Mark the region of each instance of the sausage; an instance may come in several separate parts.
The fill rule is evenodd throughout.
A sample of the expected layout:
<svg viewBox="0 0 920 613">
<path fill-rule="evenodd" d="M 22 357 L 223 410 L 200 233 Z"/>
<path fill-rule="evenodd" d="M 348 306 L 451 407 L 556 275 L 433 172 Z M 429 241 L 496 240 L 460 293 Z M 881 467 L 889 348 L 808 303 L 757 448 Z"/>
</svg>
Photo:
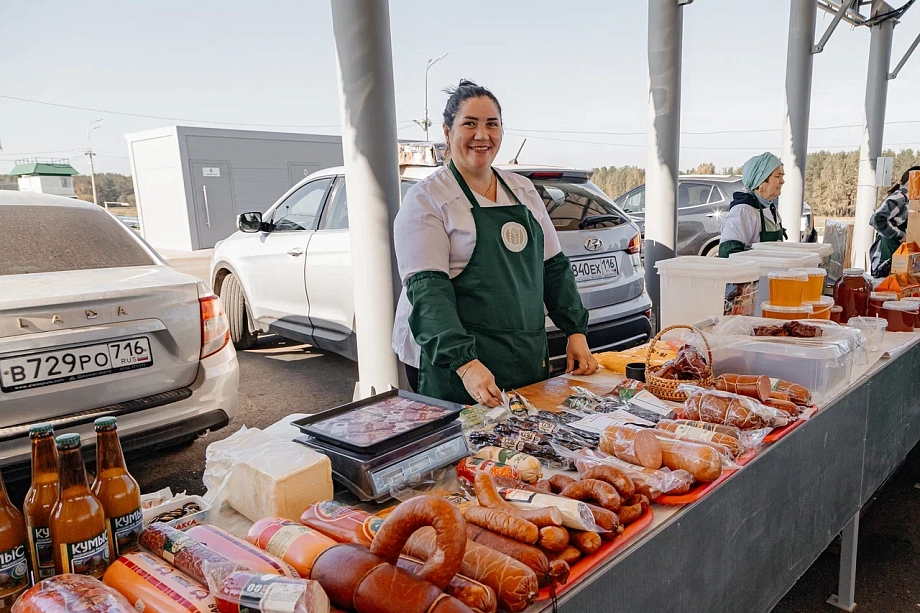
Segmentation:
<svg viewBox="0 0 920 613">
<path fill-rule="evenodd" d="M 420 496 L 400 504 L 384 521 L 373 538 L 370 548 L 371 553 L 395 565 L 406 543 L 412 534 L 421 527 L 430 526 L 435 530 L 437 537 L 438 554 L 429 558 L 418 572 L 418 576 L 441 589 L 445 588 L 460 569 L 466 544 L 464 536 L 466 522 L 458 509 L 443 499 L 432 496 Z"/>
<path fill-rule="evenodd" d="M 457 476 L 471 483 L 474 481 L 476 472 L 486 472 L 494 476 L 502 477 L 519 483 L 521 482 L 520 473 L 513 467 L 503 463 L 485 459 L 472 457 L 468 457 L 459 461 L 456 466 Z"/>
<path fill-rule="evenodd" d="M 618 534 L 622 532 L 622 528 L 618 519 L 616 513 L 590 503 L 584 503 L 592 513 L 596 525 L 607 532 L 600 533 L 602 540 L 614 540 Z"/>
<path fill-rule="evenodd" d="M 727 451 L 734 459 L 741 455 L 743 449 L 739 440 L 731 436 L 714 431 L 680 424 L 670 420 L 662 420 L 654 428 L 672 434 L 674 439 L 717 445 L 719 451 Z"/>
<path fill-rule="evenodd" d="M 469 578 L 457 574 L 444 590 L 447 594 L 456 598 L 465 604 L 476 613 L 495 613 L 498 607 L 494 590 L 488 586 Z M 406 556 L 400 556 L 397 566 L 415 574 L 423 566 L 423 562 Z"/>
<path fill-rule="evenodd" d="M 247 534 L 246 540 L 252 544 L 283 560 L 292 566 L 304 578 L 309 578 L 313 563 L 322 552 L 337 544 L 334 540 L 313 529 L 283 518 L 269 517 L 258 521 L 252 526 Z"/>
<path fill-rule="evenodd" d="M 780 399 L 770 398 L 761 402 L 767 406 L 772 407 L 781 411 L 792 417 L 797 417 L 799 413 L 798 406 L 793 402 Z"/>
<path fill-rule="evenodd" d="M 562 570 L 561 567 L 552 568 L 546 556 L 539 548 L 512 540 L 477 526 L 467 524 L 467 535 L 470 540 L 509 556 L 530 568 L 536 574 L 538 581 L 541 585 L 556 582 L 563 584 L 568 580 L 568 569 Z"/>
<path fill-rule="evenodd" d="M 741 431 L 737 427 L 700 421 L 681 419 L 669 420 L 679 425 L 684 425 L 716 432 L 728 436 L 730 436 L 740 441 L 741 439 Z"/>
<path fill-rule="evenodd" d="M 488 474 L 480 472 L 475 476 L 475 490 L 477 499 L 482 506 L 502 511 L 529 521 L 538 527 L 553 526 L 561 526 L 563 520 L 562 515 L 558 508 L 552 507 L 546 507 L 542 509 L 526 511 L 519 509 L 502 498 L 495 486 L 493 478 Z"/>
<path fill-rule="evenodd" d="M 586 531 L 573 531 L 571 534 L 571 542 L 582 554 L 589 555 L 595 553 L 600 549 L 602 543 L 602 539 L 597 533 Z"/>
<path fill-rule="evenodd" d="M 209 586 L 218 610 L 222 613 L 241 613 L 241 611 L 269 611 L 281 609 L 299 613 L 328 613 L 330 609 L 329 599 L 317 581 L 258 573 L 238 568 L 220 568 L 209 572 L 210 577 Z M 284 606 L 278 607 L 278 593 L 284 594 Z"/>
<path fill-rule="evenodd" d="M 234 562 L 241 564 L 258 573 L 276 574 L 296 578 L 301 577 L 291 565 L 224 531 L 212 525 L 197 525 L 186 530 L 185 534 L 198 540 L 205 545 Z"/>
<path fill-rule="evenodd" d="M 660 445 L 652 433 L 645 429 L 627 426 L 608 426 L 600 436 L 600 450 L 627 462 L 648 468 L 656 469 L 660 468 L 662 462 Z"/>
<path fill-rule="evenodd" d="M 739 397 L 727 397 L 718 395 L 714 393 L 703 392 L 689 395 L 682 416 L 686 418 L 734 426 L 742 430 L 762 429 L 771 425 L 769 416 L 758 413 L 744 403 L 747 399 Z"/>
<path fill-rule="evenodd" d="M 550 560 L 563 560 L 571 567 L 581 559 L 582 554 L 575 546 L 570 544 L 563 550 L 561 552 L 549 554 L 548 556 Z"/>
<path fill-rule="evenodd" d="M 762 402 L 770 398 L 771 386 L 770 378 L 766 376 L 727 374 L 722 374 L 714 380 L 714 388 L 720 391 L 729 392 L 753 398 Z"/>
<path fill-rule="evenodd" d="M 539 529 L 539 546 L 544 550 L 550 552 L 558 552 L 563 550 L 569 543 L 569 534 L 568 530 L 562 527 L 550 526 Z"/>
<path fill-rule="evenodd" d="M 789 402 L 794 402 L 791 395 L 789 393 L 777 391 L 771 391 L 769 397 L 769 398 L 777 400 L 783 400 Z"/>
<path fill-rule="evenodd" d="M 583 479 L 567 486 L 559 495 L 581 501 L 590 500 L 594 500 L 603 508 L 615 512 L 619 509 L 621 503 L 621 499 L 615 488 L 608 483 L 594 479 Z"/>
<path fill-rule="evenodd" d="M 340 543 L 356 543 L 369 546 L 373 537 L 365 531 L 364 524 L 370 514 L 350 506 L 331 500 L 318 502 L 308 507 L 300 517 L 300 523 L 317 531 Z"/>
<path fill-rule="evenodd" d="M 521 562 L 486 546 L 468 540 L 461 568 L 462 575 L 476 580 L 488 586 L 494 590 L 500 608 L 511 613 L 518 613 L 524 610 L 534 601 L 539 589 L 537 577 L 533 570 Z M 423 528 L 412 535 L 405 548 L 405 552 L 413 557 L 425 560 L 437 554 L 436 534 L 432 528 Z"/>
<path fill-rule="evenodd" d="M 703 444 L 660 438 L 664 465 L 673 470 L 681 469 L 690 473 L 697 482 L 713 482 L 721 476 L 723 468 L 721 455 L 713 448 Z"/>
<path fill-rule="evenodd" d="M 637 495 L 629 500 L 627 504 L 621 507 L 618 517 L 622 524 L 628 525 L 638 520 L 649 508 L 649 503 L 648 499 L 641 495 Z"/>
<path fill-rule="evenodd" d="M 516 516 L 497 509 L 492 509 L 480 506 L 470 506 L 463 511 L 463 515 L 468 522 L 521 542 L 529 544 L 535 544 L 540 536 L 541 532 L 533 523 Z"/>
<path fill-rule="evenodd" d="M 125 597 L 114 589 L 87 575 L 64 574 L 44 579 L 23 593 L 11 608 L 14 613 L 39 613 L 79 611 L 83 613 L 136 613 L 136 610 Z"/>
<path fill-rule="evenodd" d="M 542 477 L 542 465 L 538 459 L 525 453 L 517 452 L 493 446 L 487 446 L 480 449 L 477 453 L 475 457 L 481 459 L 490 460 L 508 465 L 516 470 L 524 482 L 529 483 L 534 483 Z"/>
<path fill-rule="evenodd" d="M 550 494 L 554 493 L 551 486 L 549 480 L 542 479 L 531 485 L 526 485 L 522 488 L 528 491 L 532 491 L 540 493 Z"/>
<path fill-rule="evenodd" d="M 137 605 L 138 610 L 151 611 L 158 613 L 210 613 L 217 608 L 214 598 L 210 595 L 207 585 L 196 581 L 170 564 L 146 552 L 133 552 L 119 558 L 107 569 L 102 581 Z"/>
<path fill-rule="evenodd" d="M 333 606 L 345 609 L 353 609 L 359 612 L 392 613 L 472 613 L 471 609 L 455 598 L 443 593 L 438 587 L 407 571 L 388 563 L 358 544 L 339 544 L 323 551 L 315 560 L 312 570 L 312 578 L 321 584 Z"/>
<path fill-rule="evenodd" d="M 204 562 L 223 564 L 232 563 L 229 559 L 179 530 L 162 523 L 152 523 L 142 530 L 138 539 L 140 546 L 162 559 L 168 562 L 202 584 L 206 584 L 207 580 L 203 570 Z"/>
<path fill-rule="evenodd" d="M 791 400 L 799 406 L 810 406 L 812 402 L 811 392 L 803 386 L 779 379 L 771 379 L 772 391 L 783 392 L 789 395 Z"/>
<path fill-rule="evenodd" d="M 552 490 L 550 493 L 559 494 L 569 485 L 576 482 L 577 480 L 565 474 L 557 474 L 548 479 Z"/>
<path fill-rule="evenodd" d="M 608 483 L 614 487 L 622 499 L 631 498 L 636 492 L 636 487 L 633 481 L 623 472 L 611 466 L 605 465 L 597 465 L 588 469 L 581 475 L 583 479 L 596 479 Z"/>
</svg>

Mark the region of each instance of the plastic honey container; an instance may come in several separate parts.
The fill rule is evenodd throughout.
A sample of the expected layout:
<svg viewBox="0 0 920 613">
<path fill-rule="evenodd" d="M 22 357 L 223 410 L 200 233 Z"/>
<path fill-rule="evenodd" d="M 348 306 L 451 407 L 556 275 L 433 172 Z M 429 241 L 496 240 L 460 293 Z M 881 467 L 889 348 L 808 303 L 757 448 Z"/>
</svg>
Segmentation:
<svg viewBox="0 0 920 613">
<path fill-rule="evenodd" d="M 868 312 L 868 317 L 879 317 L 881 309 L 882 309 L 885 302 L 896 301 L 898 300 L 898 294 L 895 292 L 871 292 L 869 301 Z"/>
<path fill-rule="evenodd" d="M 800 272 L 784 271 L 773 271 L 768 274 L 770 293 L 769 303 L 773 306 L 796 307 L 803 305 L 805 288 L 809 280 L 808 275 Z"/>
<path fill-rule="evenodd" d="M 821 296 L 817 301 L 807 301 L 803 304 L 810 307 L 812 311 L 809 319 L 830 320 L 831 318 L 831 310 L 834 305 L 833 298 Z"/>
<path fill-rule="evenodd" d="M 910 303 L 920 305 L 920 297 L 905 297 L 901 299 L 901 302 Z M 917 317 L 915 321 L 915 329 L 920 329 L 920 313 L 919 311 Z"/>
<path fill-rule="evenodd" d="M 821 268 L 816 267 L 814 268 L 799 268 L 791 269 L 790 272 L 802 273 L 806 274 L 808 278 L 803 295 L 803 301 L 807 303 L 819 301 L 823 294 L 824 287 L 827 271 Z"/>
<path fill-rule="evenodd" d="M 761 306 L 763 317 L 766 318 L 784 320 L 801 320 L 810 319 L 812 314 L 812 308 L 806 305 L 792 306 L 775 305 L 766 301 Z"/>
<path fill-rule="evenodd" d="M 839 305 L 835 305 L 831 307 L 830 316 L 831 321 L 837 323 L 841 323 L 842 314 L 844 309 Z"/>
<path fill-rule="evenodd" d="M 887 330 L 890 332 L 913 332 L 918 313 L 920 310 L 920 304 L 907 301 L 890 301 L 883 304 L 882 315 L 888 322 Z"/>
</svg>

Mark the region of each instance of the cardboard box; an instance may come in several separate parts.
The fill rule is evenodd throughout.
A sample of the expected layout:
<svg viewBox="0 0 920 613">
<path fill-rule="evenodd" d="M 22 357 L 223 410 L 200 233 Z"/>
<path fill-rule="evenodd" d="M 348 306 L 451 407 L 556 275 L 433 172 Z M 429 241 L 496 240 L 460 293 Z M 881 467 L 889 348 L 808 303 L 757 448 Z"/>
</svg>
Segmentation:
<svg viewBox="0 0 920 613">
<path fill-rule="evenodd" d="M 892 257 L 891 274 L 907 273 L 916 276 L 920 274 L 920 245 L 914 241 L 908 241 L 901 245 Z"/>
</svg>

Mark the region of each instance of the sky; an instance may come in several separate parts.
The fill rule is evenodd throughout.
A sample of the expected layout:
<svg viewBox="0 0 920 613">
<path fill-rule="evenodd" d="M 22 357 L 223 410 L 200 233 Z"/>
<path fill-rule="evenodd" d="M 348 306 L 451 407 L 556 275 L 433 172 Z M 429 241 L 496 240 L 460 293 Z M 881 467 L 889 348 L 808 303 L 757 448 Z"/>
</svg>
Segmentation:
<svg viewBox="0 0 920 613">
<path fill-rule="evenodd" d="M 0 39 L 3 43 L 4 75 L 0 85 L 0 173 L 8 171 L 19 157 L 68 157 L 76 169 L 87 174 L 87 126 L 96 119 L 104 120 L 91 136 L 98 172 L 130 173 L 124 134 L 170 125 L 197 125 L 338 135 L 340 118 L 330 0 L 267 0 L 257 3 L 234 0 L 159 0 L 155 2 L 33 0 L 18 2 L 0 1 Z M 497 162 L 509 161 L 527 136 L 519 162 L 582 167 L 644 165 L 647 104 L 647 3 L 624 0 L 466 0 L 462 2 L 389 0 L 399 138 L 424 138 L 424 132 L 412 122 L 424 115 L 424 76 L 427 59 L 449 54 L 429 72 L 429 114 L 439 135 L 445 88 L 465 77 L 490 88 L 502 103 L 506 133 Z M 789 12 L 789 0 L 698 0 L 684 9 L 680 168 L 711 162 L 718 168 L 741 165 L 748 157 L 768 149 L 780 154 Z M 814 129 L 862 124 L 870 31 L 841 24 L 814 64 L 809 149 L 849 150 L 859 148 L 861 127 Z M 894 148 L 920 148 L 920 52 L 889 85 L 887 122 L 915 121 L 887 126 L 884 142 Z M 909 11 L 894 31 L 893 66 L 920 31 L 920 4 Z M 816 39 L 822 34 L 832 17 L 819 11 Z M 159 119 L 115 114 L 156 115 Z M 743 130 L 727 134 L 690 134 Z"/>
</svg>

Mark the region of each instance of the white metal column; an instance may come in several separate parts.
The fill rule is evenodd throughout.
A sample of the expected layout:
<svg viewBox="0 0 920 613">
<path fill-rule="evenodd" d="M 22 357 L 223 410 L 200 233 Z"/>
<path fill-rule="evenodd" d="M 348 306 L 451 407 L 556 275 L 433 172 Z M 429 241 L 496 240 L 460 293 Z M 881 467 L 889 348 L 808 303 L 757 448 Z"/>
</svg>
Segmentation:
<svg viewBox="0 0 920 613">
<path fill-rule="evenodd" d="M 677 188 L 680 139 L 680 110 L 683 6 L 693 0 L 648 0 L 648 97 L 645 230 L 645 272 L 646 284 L 653 303 L 656 322 L 660 322 L 660 279 L 655 265 L 659 261 L 674 257 L 677 241 Z"/>
<path fill-rule="evenodd" d="M 388 0 L 331 0 L 340 90 L 342 138 L 348 196 L 348 215 L 351 240 L 359 375 L 354 397 L 361 398 L 399 385 L 397 358 L 391 348 L 391 336 L 399 285 L 392 235 L 393 222 L 400 203 L 395 99 Z"/>
<path fill-rule="evenodd" d="M 888 77 L 891 58 L 893 31 L 895 20 L 889 19 L 871 27 L 871 34 L 865 102 L 865 121 L 860 153 L 854 235 L 852 250 L 852 266 L 863 268 L 867 267 L 868 255 L 872 240 L 873 230 L 868 223 L 877 205 L 878 191 L 876 177 L 877 158 L 882 154 L 888 86 Z M 890 7 L 885 2 L 873 0 L 872 17 L 889 11 Z"/>
<path fill-rule="evenodd" d="M 815 0 L 791 0 L 785 87 L 785 115 L 783 129 L 782 159 L 785 172 L 785 182 L 780 199 L 780 213 L 788 232 L 788 240 L 799 243 L 804 197 L 806 165 L 813 67 L 813 52 L 817 7 Z"/>
</svg>

